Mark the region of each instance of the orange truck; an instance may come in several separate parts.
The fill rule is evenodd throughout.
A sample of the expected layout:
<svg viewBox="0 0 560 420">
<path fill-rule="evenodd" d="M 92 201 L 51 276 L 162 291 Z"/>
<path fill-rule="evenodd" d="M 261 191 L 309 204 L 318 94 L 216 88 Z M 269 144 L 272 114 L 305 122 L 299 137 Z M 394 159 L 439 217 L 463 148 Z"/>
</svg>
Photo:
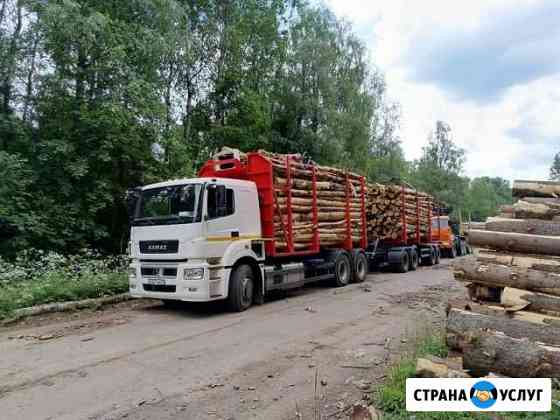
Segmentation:
<svg viewBox="0 0 560 420">
<path fill-rule="evenodd" d="M 470 248 L 466 240 L 465 236 L 461 234 L 460 229 L 461 223 L 457 224 L 451 223 L 448 215 L 437 215 L 432 218 L 432 241 L 439 243 L 442 257 L 453 258 L 460 256 L 466 255 L 470 253 Z"/>
</svg>

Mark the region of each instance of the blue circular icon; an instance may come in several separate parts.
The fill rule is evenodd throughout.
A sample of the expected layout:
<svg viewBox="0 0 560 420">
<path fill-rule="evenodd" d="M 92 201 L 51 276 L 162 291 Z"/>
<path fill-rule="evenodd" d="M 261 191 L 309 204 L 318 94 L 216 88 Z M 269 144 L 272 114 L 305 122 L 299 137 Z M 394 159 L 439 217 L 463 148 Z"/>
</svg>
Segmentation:
<svg viewBox="0 0 560 420">
<path fill-rule="evenodd" d="M 487 381 L 479 381 L 473 385 L 470 391 L 470 398 L 472 403 L 477 407 L 483 409 L 489 408 L 494 405 L 497 399 L 498 392 L 495 386 L 491 383 Z"/>
</svg>

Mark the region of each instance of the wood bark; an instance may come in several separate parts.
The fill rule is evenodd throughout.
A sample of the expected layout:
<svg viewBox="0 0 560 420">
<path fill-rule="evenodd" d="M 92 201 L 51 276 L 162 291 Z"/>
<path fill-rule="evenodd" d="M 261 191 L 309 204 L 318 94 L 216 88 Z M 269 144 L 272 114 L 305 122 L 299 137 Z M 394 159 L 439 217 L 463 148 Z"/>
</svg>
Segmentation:
<svg viewBox="0 0 560 420">
<path fill-rule="evenodd" d="M 508 307 L 506 308 L 498 303 L 494 303 L 488 302 L 482 303 L 471 301 L 460 301 L 453 299 L 449 302 L 453 307 L 462 308 L 470 312 L 489 316 L 525 322 L 527 323 L 560 327 L 560 314 L 553 312 L 540 313 L 524 310 L 525 304 L 518 307 Z M 498 292 L 498 302 L 500 301 L 503 288 L 487 288 L 491 292 L 494 290 Z"/>
<path fill-rule="evenodd" d="M 533 292 L 520 289 L 505 287 L 501 293 L 500 302 L 506 310 L 518 310 L 522 309 L 526 311 L 532 311 L 556 316 L 560 315 L 560 297 L 547 294 Z"/>
<path fill-rule="evenodd" d="M 523 219 L 528 218 L 546 220 L 551 220 L 560 215 L 560 209 L 543 204 L 537 203 L 531 203 L 524 201 L 519 201 L 513 205 L 513 213 L 515 218 Z"/>
<path fill-rule="evenodd" d="M 476 377 L 485 376 L 492 372 L 514 377 L 558 377 L 560 373 L 560 348 L 532 342 L 525 338 L 515 338 L 508 336 L 501 332 L 489 331 L 451 331 L 447 334 L 447 343 L 453 349 L 461 351 L 463 356 L 463 367 Z"/>
<path fill-rule="evenodd" d="M 560 209 L 560 198 L 553 198 L 531 197 L 524 197 L 520 199 L 520 200 L 525 202 L 537 204 L 542 204 L 555 208 Z"/>
<path fill-rule="evenodd" d="M 489 231 L 500 232 L 523 233 L 536 235 L 553 236 L 560 236 L 560 222 L 549 221 L 534 219 L 514 219 L 490 218 L 485 222 L 485 230 Z"/>
<path fill-rule="evenodd" d="M 428 356 L 417 359 L 416 366 L 416 377 L 425 378 L 467 378 L 471 377 L 462 369 L 462 358 L 444 359 L 428 355 Z"/>
<path fill-rule="evenodd" d="M 560 237 L 524 234 L 518 233 L 496 232 L 477 230 L 471 230 L 467 232 L 469 243 L 474 246 L 491 248 L 492 249 L 518 252 L 525 253 L 551 255 L 560 255 Z"/>
<path fill-rule="evenodd" d="M 331 199 L 329 198 L 345 199 L 346 195 L 345 191 L 336 191 L 318 190 L 317 193 L 317 198 L 322 199 Z M 293 197 L 312 197 L 312 190 L 292 189 L 291 193 Z M 275 190 L 276 194 L 280 197 L 286 195 L 285 190 L 281 188 L 276 188 Z"/>
<path fill-rule="evenodd" d="M 467 257 L 456 261 L 454 265 L 454 274 L 456 279 L 460 281 L 470 282 L 495 287 L 510 287 L 551 294 L 556 296 L 560 296 L 560 275 L 553 273 L 530 269 L 476 261 L 475 257 Z"/>
<path fill-rule="evenodd" d="M 552 197 L 556 198 L 560 197 L 560 182 L 544 181 L 536 181 L 514 180 L 512 192 L 514 197 Z"/>
<path fill-rule="evenodd" d="M 560 269 L 560 257 L 540 255 L 532 255 L 513 253 L 509 253 L 493 252 L 485 250 L 479 250 L 476 257 L 477 261 L 491 263 L 513 266 L 514 267 L 530 268 L 543 271 L 555 272 Z"/>
<path fill-rule="evenodd" d="M 463 224 L 465 232 L 466 231 L 473 229 L 471 230 L 486 230 L 486 223 L 488 222 L 469 222 Z"/>
<path fill-rule="evenodd" d="M 453 308 L 448 312 L 447 323 L 447 333 L 466 335 L 479 331 L 490 331 L 501 332 L 509 337 L 521 339 L 526 338 L 533 341 L 556 346 L 560 345 L 560 328 L 554 325 L 535 323 L 517 319 L 513 319 L 503 316 L 495 316 L 483 314 Z"/>
</svg>

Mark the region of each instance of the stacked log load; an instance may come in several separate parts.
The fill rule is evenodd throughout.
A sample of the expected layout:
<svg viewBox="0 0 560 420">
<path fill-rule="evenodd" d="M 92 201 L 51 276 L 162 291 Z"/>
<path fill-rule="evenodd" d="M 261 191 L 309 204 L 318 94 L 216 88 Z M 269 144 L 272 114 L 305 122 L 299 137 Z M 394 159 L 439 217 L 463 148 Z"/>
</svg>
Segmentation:
<svg viewBox="0 0 560 420">
<path fill-rule="evenodd" d="M 489 218 L 483 229 L 472 229 L 468 231 L 469 244 L 478 249 L 475 256 L 459 260 L 454 265 L 455 278 L 466 285 L 470 300 L 466 303 L 453 302 L 448 312 L 447 327 L 447 341 L 451 348 L 462 352 L 464 369 L 474 376 L 483 376 L 491 372 L 514 377 L 560 377 L 560 221 L 557 216 L 560 210 L 560 182 L 514 181 L 513 194 L 519 199 L 511 208 L 510 217 Z"/>
<path fill-rule="evenodd" d="M 317 231 L 320 245 L 326 247 L 340 245 L 348 236 L 346 217 L 347 210 L 350 216 L 352 242 L 356 244 L 360 243 L 363 222 L 361 205 L 365 206 L 365 196 L 362 204 L 362 182 L 365 192 L 366 188 L 360 175 L 335 168 L 308 163 L 299 154 L 289 155 L 276 154 L 260 150 L 259 153 L 267 157 L 272 163 L 277 214 L 275 216 L 275 238 L 276 250 L 280 252 L 287 250 L 288 198 L 286 186 L 288 184 L 287 161 L 290 165 L 292 228 L 295 250 L 303 250 L 310 247 L 314 238 L 313 209 L 313 167 L 315 168 L 317 211 Z M 349 205 L 347 209 L 347 198 Z"/>
<path fill-rule="evenodd" d="M 405 232 L 409 239 L 414 239 L 418 227 L 420 231 L 420 235 L 424 236 L 428 233 L 433 199 L 427 194 L 418 192 L 409 188 L 397 185 L 368 184 L 367 218 L 368 222 L 368 239 L 373 240 L 378 239 L 382 240 L 387 239 L 394 240 L 402 238 Z M 417 214 L 419 223 L 417 224 Z"/>
</svg>

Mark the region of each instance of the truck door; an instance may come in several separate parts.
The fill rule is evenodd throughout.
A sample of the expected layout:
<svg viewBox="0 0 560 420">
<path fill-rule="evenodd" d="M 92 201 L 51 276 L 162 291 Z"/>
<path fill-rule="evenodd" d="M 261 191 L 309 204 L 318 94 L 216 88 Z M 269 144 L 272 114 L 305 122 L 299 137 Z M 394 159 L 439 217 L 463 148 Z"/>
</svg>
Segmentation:
<svg viewBox="0 0 560 420">
<path fill-rule="evenodd" d="M 235 197 L 234 190 L 223 185 L 219 184 L 209 184 L 207 187 L 207 212 L 206 216 L 208 233 L 208 238 L 234 238 L 239 236 L 239 226 L 235 226 L 232 222 L 232 216 L 235 212 Z"/>
</svg>

